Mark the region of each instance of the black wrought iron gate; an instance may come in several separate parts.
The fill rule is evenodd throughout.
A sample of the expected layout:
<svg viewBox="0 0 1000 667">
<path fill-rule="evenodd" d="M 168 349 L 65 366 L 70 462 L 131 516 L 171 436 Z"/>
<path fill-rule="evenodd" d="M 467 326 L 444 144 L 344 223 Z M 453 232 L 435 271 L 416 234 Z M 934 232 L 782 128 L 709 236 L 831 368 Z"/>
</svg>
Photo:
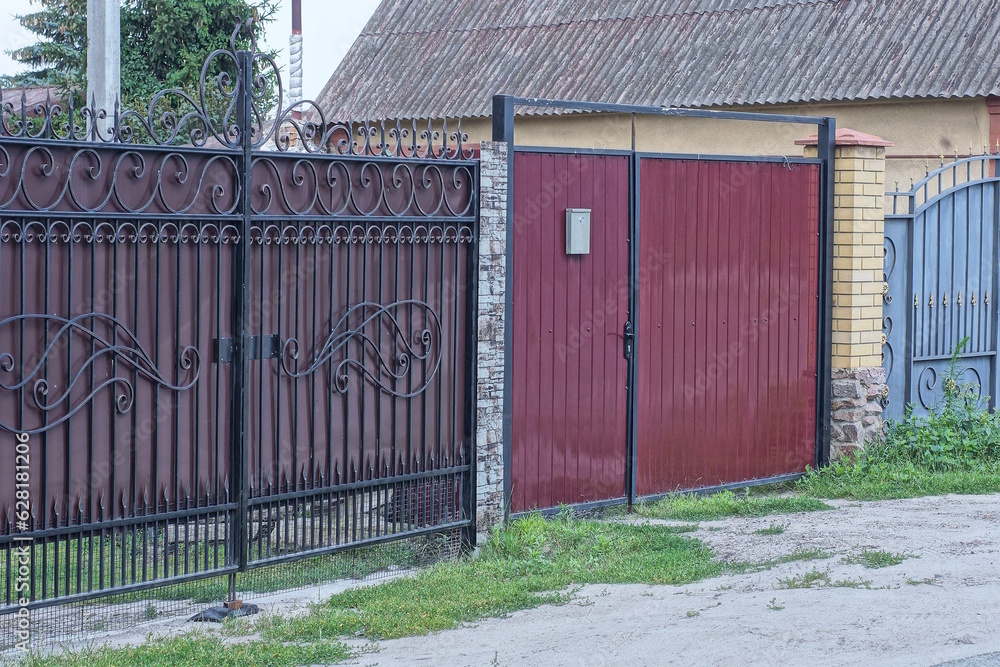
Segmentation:
<svg viewBox="0 0 1000 667">
<path fill-rule="evenodd" d="M 0 97 L 0 425 L 0 559 L 0 614 L 29 608 L 228 573 L 344 548 L 444 530 L 472 531 L 472 460 L 478 165 L 459 131 L 329 123 L 311 101 L 285 108 L 276 65 L 256 49 L 247 24 L 234 31 L 229 49 L 213 52 L 204 65 L 198 97 L 174 89 L 156 94 L 146 113 L 26 106 L 20 93 Z"/>
</svg>

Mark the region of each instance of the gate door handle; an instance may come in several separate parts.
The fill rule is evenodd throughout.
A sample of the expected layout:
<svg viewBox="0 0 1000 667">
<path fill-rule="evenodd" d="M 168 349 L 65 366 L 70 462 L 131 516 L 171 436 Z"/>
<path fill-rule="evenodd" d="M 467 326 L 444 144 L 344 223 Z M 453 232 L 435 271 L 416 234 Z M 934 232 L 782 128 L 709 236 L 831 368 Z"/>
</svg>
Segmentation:
<svg viewBox="0 0 1000 667">
<path fill-rule="evenodd" d="M 625 360 L 631 360 L 633 355 L 634 341 L 634 334 L 631 321 L 626 321 L 623 332 L 624 344 L 624 348 L 623 352 Z"/>
</svg>

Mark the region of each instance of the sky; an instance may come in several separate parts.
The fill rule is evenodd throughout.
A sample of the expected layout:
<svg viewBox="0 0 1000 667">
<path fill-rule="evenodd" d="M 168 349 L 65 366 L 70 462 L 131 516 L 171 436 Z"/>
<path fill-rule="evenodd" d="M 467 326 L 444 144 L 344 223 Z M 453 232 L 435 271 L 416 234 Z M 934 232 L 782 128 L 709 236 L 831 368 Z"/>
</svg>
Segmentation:
<svg viewBox="0 0 1000 667">
<path fill-rule="evenodd" d="M 304 83 L 304 98 L 315 99 L 336 67 L 342 59 L 379 4 L 379 0 L 302 0 L 303 23 Z M 34 11 L 30 0 L 0 0 L 0 52 L 37 42 L 36 36 L 22 28 L 12 16 Z M 279 52 L 279 64 L 285 77 L 288 71 L 288 41 L 291 30 L 291 0 L 280 0 L 279 17 L 267 27 L 266 46 Z M 22 67 L 4 53 L 0 53 L 0 75 L 17 73 Z"/>
</svg>

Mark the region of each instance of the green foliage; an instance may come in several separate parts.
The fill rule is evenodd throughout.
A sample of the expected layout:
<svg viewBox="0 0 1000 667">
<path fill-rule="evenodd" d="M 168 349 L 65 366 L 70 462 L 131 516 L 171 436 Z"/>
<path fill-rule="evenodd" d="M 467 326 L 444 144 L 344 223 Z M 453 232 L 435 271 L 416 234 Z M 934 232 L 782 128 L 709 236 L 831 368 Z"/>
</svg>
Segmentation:
<svg viewBox="0 0 1000 667">
<path fill-rule="evenodd" d="M 803 574 L 779 579 L 778 582 L 781 589 L 795 589 L 812 588 L 818 586 L 828 586 L 832 583 L 828 571 L 822 571 L 815 568 Z"/>
<path fill-rule="evenodd" d="M 730 517 L 761 517 L 774 514 L 783 514 L 831 509 L 830 506 L 817 499 L 799 496 L 755 496 L 742 493 L 737 495 L 730 490 L 710 495 L 697 495 L 689 494 L 667 497 L 650 504 L 636 504 L 633 508 L 634 513 L 643 517 L 691 521 L 715 520 Z"/>
<path fill-rule="evenodd" d="M 23 27 L 40 37 L 40 41 L 24 47 L 5 51 L 15 60 L 29 68 L 20 74 L 0 80 L 3 87 L 48 85 L 54 87 L 62 93 L 85 88 L 87 25 L 86 18 L 87 0 L 32 0 L 32 5 L 39 5 L 39 10 L 15 17 Z"/>
<path fill-rule="evenodd" d="M 754 532 L 761 535 L 778 535 L 784 533 L 785 530 L 788 524 L 782 524 L 772 523 L 766 528 L 759 529 Z"/>
<path fill-rule="evenodd" d="M 180 88 L 196 96 L 203 63 L 213 50 L 228 48 L 230 36 L 238 19 L 253 17 L 259 26 L 272 22 L 279 7 L 279 0 L 121 0 L 121 85 L 123 107 L 145 111 L 154 93 L 166 88 Z M 50 85 L 64 93 L 75 89 L 78 103 L 86 86 L 87 41 L 86 0 L 31 0 L 40 6 L 38 11 L 15 17 L 23 26 L 41 38 L 37 43 L 7 52 L 16 61 L 26 66 L 27 70 L 0 83 L 5 86 Z M 243 34 L 237 47 L 246 47 L 249 41 Z"/>
<path fill-rule="evenodd" d="M 988 397 L 980 397 L 978 385 L 962 382 L 963 368 L 959 368 L 959 355 L 968 343 L 967 337 L 955 348 L 948 366 L 941 379 L 941 400 L 925 415 L 916 415 L 912 404 L 908 406 L 902 420 L 889 425 L 886 438 L 885 453 L 891 453 L 932 470 L 948 470 L 966 467 L 981 461 L 1000 461 L 1000 414 L 988 411 Z"/>
<path fill-rule="evenodd" d="M 912 556 L 909 554 L 897 553 L 881 550 L 871 550 L 865 549 L 859 554 L 847 556 L 843 558 L 843 562 L 849 564 L 859 564 L 869 569 L 875 569 L 893 566 L 901 564 L 905 559 Z"/>
<path fill-rule="evenodd" d="M 908 406 L 902 419 L 888 424 L 884 441 L 868 443 L 864 451 L 852 459 L 841 458 L 820 470 L 811 470 L 795 485 L 798 491 L 820 497 L 871 500 L 952 493 L 981 494 L 1000 491 L 1000 414 L 990 411 L 987 406 L 988 398 L 978 396 L 979 387 L 962 381 L 963 370 L 959 365 L 959 355 L 967 343 L 967 338 L 955 348 L 947 370 L 941 376 L 941 400 L 925 415 L 916 414 L 913 405 Z"/>
<path fill-rule="evenodd" d="M 257 33 L 261 35 L 262 27 L 273 20 L 279 6 L 278 0 L 125 0 L 122 4 L 121 28 L 122 32 L 121 81 L 123 103 L 126 108 L 145 109 L 154 95 L 164 88 L 178 88 L 193 93 L 197 91 L 204 61 L 215 49 L 228 49 L 230 36 L 238 19 L 253 17 L 257 25 Z M 243 33 L 236 46 L 244 49 L 249 43 Z"/>
</svg>

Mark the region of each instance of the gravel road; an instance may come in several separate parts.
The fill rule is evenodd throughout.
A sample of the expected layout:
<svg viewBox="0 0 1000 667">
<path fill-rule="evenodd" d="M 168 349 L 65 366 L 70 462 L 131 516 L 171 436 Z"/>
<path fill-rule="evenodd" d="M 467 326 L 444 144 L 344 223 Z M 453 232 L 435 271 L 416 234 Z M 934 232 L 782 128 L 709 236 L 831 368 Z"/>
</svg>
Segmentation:
<svg viewBox="0 0 1000 667">
<path fill-rule="evenodd" d="M 835 510 L 773 517 L 702 522 L 694 535 L 709 544 L 721 558 L 733 561 L 775 560 L 801 550 L 820 550 L 834 554 L 824 559 L 789 562 L 760 572 L 720 577 L 684 586 L 585 586 L 572 603 L 535 609 L 428 636 L 383 642 L 354 661 L 356 665 L 549 666 L 731 665 L 816 666 L 865 665 L 918 667 L 951 664 L 970 667 L 1000 663 L 1000 495 L 984 496 L 952 496 L 866 503 L 834 501 Z M 882 550 L 907 556 L 899 565 L 872 569 L 848 561 L 865 550 Z M 819 572 L 819 584 L 810 588 L 788 588 L 784 580 Z M 754 531 L 782 525 L 783 533 L 767 535 Z"/>
</svg>

